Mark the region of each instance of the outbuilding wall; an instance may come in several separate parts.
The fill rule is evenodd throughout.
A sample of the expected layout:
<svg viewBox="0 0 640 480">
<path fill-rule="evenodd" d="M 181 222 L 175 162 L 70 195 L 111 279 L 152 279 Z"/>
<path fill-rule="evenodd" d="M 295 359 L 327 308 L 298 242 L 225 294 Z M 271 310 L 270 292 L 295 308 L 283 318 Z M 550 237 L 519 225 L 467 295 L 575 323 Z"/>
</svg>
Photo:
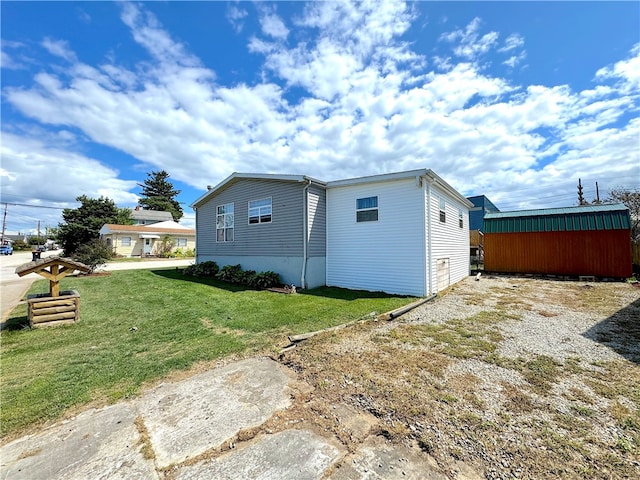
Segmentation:
<svg viewBox="0 0 640 480">
<path fill-rule="evenodd" d="M 626 278 L 632 275 L 632 265 L 629 229 L 611 230 L 566 231 L 544 232 L 498 233 L 485 233 L 485 270 L 490 272 L 511 273 L 529 273 L 574 276 L 588 276 Z"/>
</svg>

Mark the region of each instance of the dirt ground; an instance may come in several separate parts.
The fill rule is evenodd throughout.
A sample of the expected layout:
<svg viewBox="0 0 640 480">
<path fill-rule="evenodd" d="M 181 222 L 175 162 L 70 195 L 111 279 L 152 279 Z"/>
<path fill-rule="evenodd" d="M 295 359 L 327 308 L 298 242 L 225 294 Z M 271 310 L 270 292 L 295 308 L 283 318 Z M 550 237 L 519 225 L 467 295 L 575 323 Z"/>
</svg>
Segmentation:
<svg viewBox="0 0 640 480">
<path fill-rule="evenodd" d="M 312 391 L 300 391 L 291 408 L 275 416 L 264 428 L 276 431 L 300 422 L 311 425 L 320 432 L 332 434 L 351 451 L 355 451 L 368 433 L 378 433 L 394 443 L 421 450 L 448 479 L 566 478 L 640 478 L 640 289 L 638 284 L 560 281 L 510 277 L 482 277 L 480 281 L 470 278 L 454 286 L 438 298 L 393 321 L 368 322 L 310 338 L 282 355 L 281 361 L 298 373 L 300 381 L 312 386 Z"/>
</svg>

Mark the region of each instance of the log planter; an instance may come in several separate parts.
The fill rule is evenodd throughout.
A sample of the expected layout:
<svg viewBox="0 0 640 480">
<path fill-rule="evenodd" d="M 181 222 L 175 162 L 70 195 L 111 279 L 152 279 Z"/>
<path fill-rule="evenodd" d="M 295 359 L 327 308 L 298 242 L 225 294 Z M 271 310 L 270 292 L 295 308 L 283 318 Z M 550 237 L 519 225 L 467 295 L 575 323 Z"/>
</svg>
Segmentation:
<svg viewBox="0 0 640 480">
<path fill-rule="evenodd" d="M 77 291 L 73 290 L 61 291 L 58 297 L 52 297 L 49 293 L 28 295 L 27 299 L 28 309 L 27 317 L 30 325 L 33 328 L 66 324 L 71 324 L 79 321 L 80 296 Z"/>
</svg>

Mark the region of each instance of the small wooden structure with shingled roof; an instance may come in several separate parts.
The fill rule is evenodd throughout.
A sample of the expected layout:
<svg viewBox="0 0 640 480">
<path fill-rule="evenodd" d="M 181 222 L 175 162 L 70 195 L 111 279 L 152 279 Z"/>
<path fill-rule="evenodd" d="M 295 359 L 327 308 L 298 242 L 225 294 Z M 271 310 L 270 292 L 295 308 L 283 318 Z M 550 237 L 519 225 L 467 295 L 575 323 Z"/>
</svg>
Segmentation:
<svg viewBox="0 0 640 480">
<path fill-rule="evenodd" d="M 31 273 L 36 273 L 48 279 L 50 283 L 49 292 L 44 294 L 32 294 L 27 297 L 28 309 L 28 319 L 31 327 L 55 325 L 59 324 L 72 323 L 79 321 L 79 293 L 74 290 L 60 292 L 59 283 L 62 278 L 76 271 L 86 273 L 90 271 L 90 267 L 82 263 L 67 258 L 56 256 L 52 256 L 43 259 L 39 259 L 22 265 L 16 268 L 15 273 L 21 277 Z"/>
</svg>

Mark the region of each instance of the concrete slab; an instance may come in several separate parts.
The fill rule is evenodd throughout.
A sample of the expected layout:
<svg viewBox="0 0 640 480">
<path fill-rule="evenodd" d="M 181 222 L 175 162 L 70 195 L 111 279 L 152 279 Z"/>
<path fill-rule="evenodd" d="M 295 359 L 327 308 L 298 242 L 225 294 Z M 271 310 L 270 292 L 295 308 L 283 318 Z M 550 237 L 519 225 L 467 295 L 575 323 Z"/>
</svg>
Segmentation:
<svg viewBox="0 0 640 480">
<path fill-rule="evenodd" d="M 331 480 L 447 480 L 447 476 L 440 471 L 434 459 L 417 448 L 410 448 L 399 445 L 393 445 L 382 436 L 371 436 L 366 441 L 354 454 L 344 459 L 342 463 L 337 467 L 329 478 Z"/>
<path fill-rule="evenodd" d="M 257 480 L 316 480 L 322 478 L 325 470 L 338 460 L 342 453 L 338 448 L 311 432 L 303 430 L 288 430 L 275 434 L 266 436 L 246 447 L 232 451 L 220 457 L 189 467 L 183 467 L 175 480 L 196 480 L 207 479 L 228 480 L 246 479 Z"/>
<path fill-rule="evenodd" d="M 269 359 L 249 359 L 200 374 L 178 383 L 161 385 L 141 398 L 137 403 L 155 453 L 157 466 L 163 468 L 197 456 L 208 450 L 219 446 L 236 435 L 240 430 L 258 426 L 268 419 L 276 410 L 288 408 L 291 401 L 291 391 L 288 386 L 289 378 L 281 365 Z"/>
<path fill-rule="evenodd" d="M 21 438 L 0 448 L 2 478 L 17 480 L 80 480 L 93 479 L 126 480 L 130 479 L 151 480 L 158 478 L 153 461 L 145 459 L 141 452 L 140 436 L 134 423 L 136 416 L 135 410 L 129 404 L 119 404 L 98 410 L 89 410 L 70 420 L 49 428 L 38 434 Z"/>
</svg>

